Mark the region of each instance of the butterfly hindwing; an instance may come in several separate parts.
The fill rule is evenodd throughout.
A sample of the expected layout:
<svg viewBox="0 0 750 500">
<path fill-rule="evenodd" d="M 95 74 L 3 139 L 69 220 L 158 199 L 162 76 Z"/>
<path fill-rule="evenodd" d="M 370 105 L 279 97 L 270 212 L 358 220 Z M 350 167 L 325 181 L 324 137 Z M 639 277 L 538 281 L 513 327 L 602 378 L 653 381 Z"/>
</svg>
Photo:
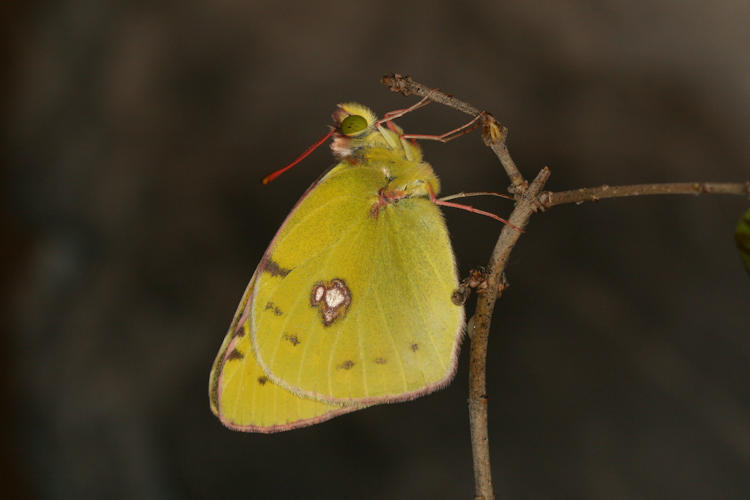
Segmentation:
<svg viewBox="0 0 750 500">
<path fill-rule="evenodd" d="M 273 383 L 267 378 L 256 361 L 252 349 L 249 332 L 249 321 L 245 320 L 246 306 L 256 282 L 255 275 L 248 286 L 211 371 L 209 386 L 210 401 L 212 410 L 226 426 L 236 430 L 267 433 L 287 430 L 321 422 L 338 415 L 359 409 L 357 406 L 332 405 L 300 397 Z"/>
</svg>

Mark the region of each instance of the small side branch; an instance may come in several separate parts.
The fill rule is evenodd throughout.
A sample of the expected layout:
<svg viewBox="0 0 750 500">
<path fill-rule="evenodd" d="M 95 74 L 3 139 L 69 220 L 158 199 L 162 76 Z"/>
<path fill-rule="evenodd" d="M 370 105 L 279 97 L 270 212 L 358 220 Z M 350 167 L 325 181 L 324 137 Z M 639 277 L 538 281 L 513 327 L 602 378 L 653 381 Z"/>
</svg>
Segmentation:
<svg viewBox="0 0 750 500">
<path fill-rule="evenodd" d="M 641 184 L 634 185 L 612 186 L 606 185 L 559 192 L 545 192 L 540 195 L 539 200 L 544 209 L 559 205 L 571 203 L 581 204 L 585 202 L 593 202 L 608 198 L 636 196 L 673 194 L 690 194 L 694 195 L 709 194 L 721 194 L 745 196 L 750 200 L 750 181 L 743 183 L 721 183 L 703 182 L 681 183 Z"/>
</svg>

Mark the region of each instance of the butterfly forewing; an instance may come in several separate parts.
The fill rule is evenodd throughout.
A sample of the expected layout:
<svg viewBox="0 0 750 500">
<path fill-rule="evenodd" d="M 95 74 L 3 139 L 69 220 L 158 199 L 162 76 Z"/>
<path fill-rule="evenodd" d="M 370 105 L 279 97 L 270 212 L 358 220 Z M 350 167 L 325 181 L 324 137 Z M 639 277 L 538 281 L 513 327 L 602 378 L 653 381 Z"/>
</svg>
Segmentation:
<svg viewBox="0 0 750 500">
<path fill-rule="evenodd" d="M 251 330 L 255 351 L 266 377 L 297 394 L 330 402 L 370 403 L 408 399 L 435 389 L 453 377 L 464 309 L 453 304 L 450 297 L 457 285 L 455 264 L 443 218 L 435 204 L 424 198 L 406 198 L 373 211 L 380 190 L 389 181 L 377 165 L 365 166 L 342 162 L 320 181 L 299 204 L 274 239 L 260 266 L 250 308 Z"/>
</svg>

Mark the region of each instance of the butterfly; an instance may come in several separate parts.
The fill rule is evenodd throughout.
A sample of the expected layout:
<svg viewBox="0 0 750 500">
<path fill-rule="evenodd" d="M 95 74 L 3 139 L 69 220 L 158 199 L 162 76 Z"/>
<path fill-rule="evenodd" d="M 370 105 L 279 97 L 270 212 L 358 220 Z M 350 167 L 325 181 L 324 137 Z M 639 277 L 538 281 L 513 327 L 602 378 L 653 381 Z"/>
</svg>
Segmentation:
<svg viewBox="0 0 750 500">
<path fill-rule="evenodd" d="M 421 148 L 388 118 L 379 120 L 371 110 L 357 103 L 339 104 L 333 114 L 334 126 L 324 139 L 332 138 L 331 148 L 338 163 L 323 174 L 301 197 L 272 240 L 250 280 L 211 369 L 209 384 L 210 408 L 225 426 L 240 431 L 271 433 L 315 424 L 371 405 L 409 400 L 429 393 L 448 384 L 455 373 L 464 322 L 463 306 L 453 302 L 452 295 L 458 286 L 456 264 L 444 219 L 434 200 L 441 186 L 431 166 L 423 161 Z"/>
</svg>

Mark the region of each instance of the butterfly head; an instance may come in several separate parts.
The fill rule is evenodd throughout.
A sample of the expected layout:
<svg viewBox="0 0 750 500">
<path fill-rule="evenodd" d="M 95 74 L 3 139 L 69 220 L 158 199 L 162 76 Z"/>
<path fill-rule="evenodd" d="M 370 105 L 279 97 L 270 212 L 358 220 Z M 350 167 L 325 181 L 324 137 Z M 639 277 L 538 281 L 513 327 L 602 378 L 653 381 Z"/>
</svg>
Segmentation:
<svg viewBox="0 0 750 500">
<path fill-rule="evenodd" d="M 377 116 L 368 108 L 357 103 L 340 103 L 332 115 L 335 125 L 331 147 L 334 154 L 340 158 L 348 156 L 358 150 L 373 147 L 383 147 L 383 137 L 377 125 Z"/>
</svg>

